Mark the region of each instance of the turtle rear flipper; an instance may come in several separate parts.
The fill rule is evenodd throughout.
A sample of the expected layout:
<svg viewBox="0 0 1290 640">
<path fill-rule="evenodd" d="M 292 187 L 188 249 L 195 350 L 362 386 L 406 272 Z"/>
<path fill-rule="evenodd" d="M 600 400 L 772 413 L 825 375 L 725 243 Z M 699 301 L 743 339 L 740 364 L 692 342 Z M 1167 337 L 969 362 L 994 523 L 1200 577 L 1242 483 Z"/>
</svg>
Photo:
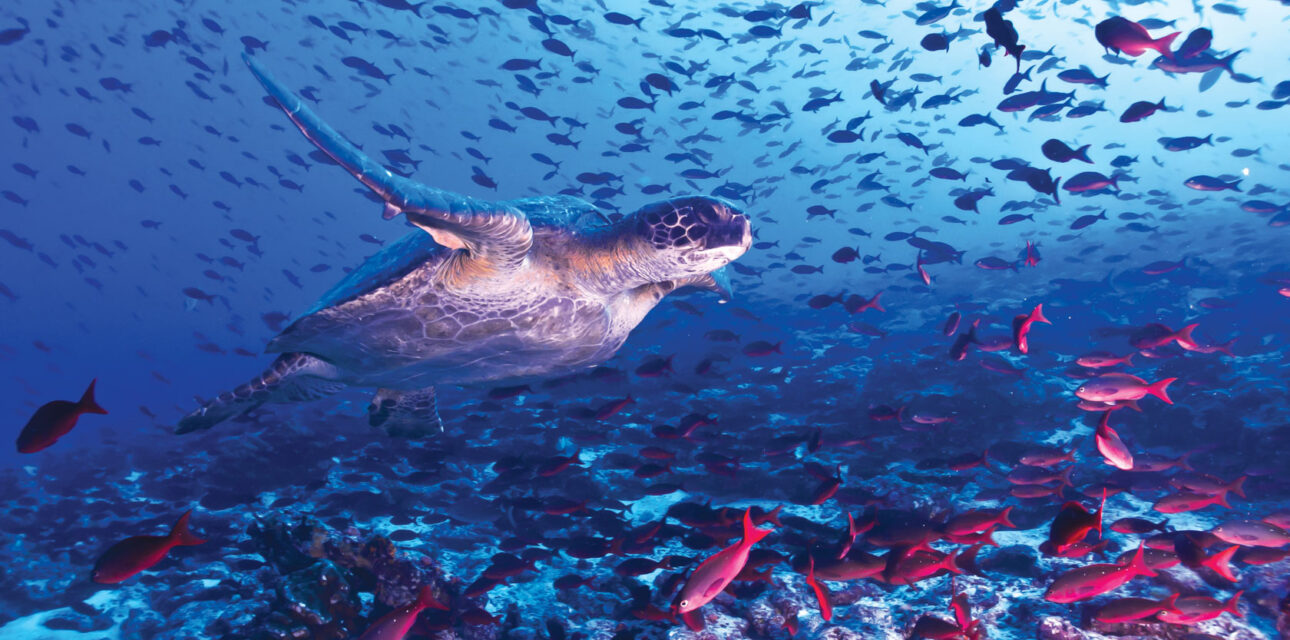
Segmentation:
<svg viewBox="0 0 1290 640">
<path fill-rule="evenodd" d="M 453 249 L 466 249 L 473 258 L 479 258 L 495 269 L 509 270 L 519 266 L 533 244 L 533 230 L 523 212 L 507 204 L 486 201 L 435 188 L 396 175 L 378 163 L 328 125 L 293 93 L 275 80 L 271 74 L 251 56 L 243 54 L 243 58 L 259 81 L 278 105 L 309 140 L 370 189 L 386 203 L 384 217 L 390 219 L 403 212 L 411 223 L 429 232 L 437 243 Z"/>
<path fill-rule="evenodd" d="M 336 373 L 335 367 L 311 355 L 299 353 L 288 353 L 280 356 L 262 373 L 252 380 L 218 396 L 179 421 L 175 433 L 182 434 L 208 429 L 226 420 L 248 412 L 266 403 L 281 403 L 302 401 L 328 396 L 345 386 L 333 380 Z"/>
<path fill-rule="evenodd" d="M 423 389 L 407 391 L 387 389 L 379 389 L 368 406 L 369 425 L 383 429 L 390 435 L 396 437 L 420 437 L 444 431 L 437 409 L 436 393 L 434 387 L 428 387 Z"/>
</svg>

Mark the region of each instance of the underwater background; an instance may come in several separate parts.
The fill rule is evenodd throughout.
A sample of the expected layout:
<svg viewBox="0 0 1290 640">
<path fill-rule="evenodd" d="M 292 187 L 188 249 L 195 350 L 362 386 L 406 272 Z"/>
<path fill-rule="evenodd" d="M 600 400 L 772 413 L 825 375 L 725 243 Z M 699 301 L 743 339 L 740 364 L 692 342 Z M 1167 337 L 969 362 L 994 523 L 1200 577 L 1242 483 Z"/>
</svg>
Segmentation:
<svg viewBox="0 0 1290 640">
<path fill-rule="evenodd" d="M 1290 321 L 1289 5 L 1271 0 L 1231 2 L 768 3 L 516 0 L 412 4 L 399 0 L 234 1 L 6 0 L 0 7 L 0 410 L 13 438 L 64 410 L 76 427 L 39 451 L 1 450 L 0 638 L 886 638 L 1290 638 L 1290 433 L 1287 390 Z M 301 137 L 242 61 L 250 54 L 326 121 L 396 174 L 488 201 L 563 194 L 591 201 L 612 222 L 658 200 L 689 194 L 719 196 L 750 216 L 753 246 L 728 267 L 734 298 L 681 290 L 663 299 L 607 363 L 579 374 L 438 389 L 443 434 L 399 439 L 367 425 L 371 389 L 350 389 L 313 402 L 267 406 L 203 432 L 174 434 L 184 414 L 265 369 L 264 346 L 353 268 L 415 227 L 382 217 L 379 200 Z M 133 560 L 146 570 L 109 585 L 92 579 L 127 538 L 148 535 Z M 104 415 L 83 412 L 78 400 L 91 380 Z M 702 565 L 726 574 L 713 588 L 694 582 Z M 706 603 L 682 616 L 681 595 L 698 590 Z M 166 534 L 186 511 L 191 538 Z"/>
</svg>

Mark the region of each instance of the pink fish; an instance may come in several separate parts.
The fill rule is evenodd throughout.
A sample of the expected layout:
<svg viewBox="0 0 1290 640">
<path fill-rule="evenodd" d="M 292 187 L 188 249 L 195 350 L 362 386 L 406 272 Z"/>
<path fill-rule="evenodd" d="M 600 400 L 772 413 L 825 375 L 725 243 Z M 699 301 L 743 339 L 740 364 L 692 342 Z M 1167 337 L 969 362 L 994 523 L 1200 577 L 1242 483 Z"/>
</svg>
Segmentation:
<svg viewBox="0 0 1290 640">
<path fill-rule="evenodd" d="M 1167 378 L 1154 383 L 1149 383 L 1139 377 L 1124 373 L 1105 373 L 1088 380 L 1075 390 L 1075 395 L 1085 401 L 1110 404 L 1115 402 L 1141 399 L 1147 395 L 1154 395 L 1169 404 L 1174 404 L 1166 392 L 1167 387 L 1178 378 Z"/>
<path fill-rule="evenodd" d="M 1169 48 L 1181 32 L 1175 32 L 1154 40 L 1145 27 L 1135 22 L 1119 16 L 1115 16 L 1099 23 L 1095 28 L 1095 38 L 1106 48 L 1135 58 L 1148 50 L 1153 50 L 1168 59 L 1173 59 L 1173 53 Z"/>
<path fill-rule="evenodd" d="M 1127 564 L 1095 564 L 1076 568 L 1061 575 L 1050 585 L 1045 594 L 1045 599 L 1059 603 L 1070 603 L 1095 597 L 1116 589 L 1138 576 L 1153 577 L 1157 575 L 1145 562 L 1141 543 L 1136 553 Z"/>
<path fill-rule="evenodd" d="M 1095 433 L 1095 440 L 1097 448 L 1107 464 L 1126 471 L 1133 469 L 1133 456 L 1114 429 L 1108 425 L 1111 412 L 1104 412 Z"/>
<path fill-rule="evenodd" d="M 1160 620 L 1172 624 L 1189 625 L 1219 617 L 1223 612 L 1228 612 L 1237 617 L 1242 617 L 1238 607 L 1240 598 L 1244 591 L 1237 591 L 1226 604 L 1208 596 L 1194 596 L 1178 599 L 1173 610 L 1162 611 L 1158 616 Z"/>
<path fill-rule="evenodd" d="M 1254 547 L 1264 547 L 1279 548 L 1290 544 L 1290 533 L 1282 528 L 1267 522 L 1259 520 L 1237 520 L 1224 523 L 1213 529 L 1212 533 L 1221 540 L 1233 544 Z"/>
<path fill-rule="evenodd" d="M 738 542 L 729 546 L 706 559 L 694 571 L 683 588 L 677 606 L 677 612 L 684 614 L 699 608 L 714 599 L 744 568 L 753 545 L 771 533 L 772 529 L 759 529 L 754 526 L 751 517 L 751 509 L 746 509 L 743 518 L 743 538 Z"/>
<path fill-rule="evenodd" d="M 428 608 L 443 610 L 450 609 L 435 598 L 430 585 L 425 585 L 421 589 L 416 599 L 412 602 L 388 613 L 372 625 L 360 636 L 358 640 L 402 640 L 413 626 L 420 612 Z"/>
<path fill-rule="evenodd" d="M 1132 366 L 1132 357 L 1134 353 L 1121 357 L 1105 352 L 1092 352 L 1077 358 L 1076 363 L 1083 367 L 1094 368 L 1101 368 L 1114 366 L 1122 364 L 1128 366 Z"/>
<path fill-rule="evenodd" d="M 1053 324 L 1043 315 L 1042 308 L 1042 304 L 1038 304 L 1029 314 L 1024 314 L 1015 316 L 1013 322 L 1013 342 L 1019 352 L 1023 354 L 1028 354 L 1028 335 L 1034 323 L 1039 322 L 1047 324 Z"/>
</svg>

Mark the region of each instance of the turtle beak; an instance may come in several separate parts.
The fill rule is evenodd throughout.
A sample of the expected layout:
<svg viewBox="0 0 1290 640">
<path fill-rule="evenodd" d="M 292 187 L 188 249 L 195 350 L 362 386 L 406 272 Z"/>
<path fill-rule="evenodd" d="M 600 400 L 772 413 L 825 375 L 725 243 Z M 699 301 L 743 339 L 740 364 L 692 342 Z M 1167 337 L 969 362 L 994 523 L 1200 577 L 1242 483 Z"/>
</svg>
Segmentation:
<svg viewBox="0 0 1290 640">
<path fill-rule="evenodd" d="M 727 263 L 736 259 L 744 254 L 751 245 L 751 227 L 747 216 L 732 210 L 730 220 L 719 226 L 712 227 L 705 239 L 709 248 L 725 258 Z"/>
</svg>

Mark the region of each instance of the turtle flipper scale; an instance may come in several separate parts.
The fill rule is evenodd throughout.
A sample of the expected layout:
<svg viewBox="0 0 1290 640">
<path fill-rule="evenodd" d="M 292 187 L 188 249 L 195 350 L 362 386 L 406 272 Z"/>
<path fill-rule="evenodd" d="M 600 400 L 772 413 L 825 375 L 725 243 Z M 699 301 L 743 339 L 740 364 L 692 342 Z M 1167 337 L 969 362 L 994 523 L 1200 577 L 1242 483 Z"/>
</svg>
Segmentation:
<svg viewBox="0 0 1290 640">
<path fill-rule="evenodd" d="M 508 205 L 478 199 L 436 188 L 396 175 L 379 164 L 321 119 L 296 95 L 279 82 L 254 58 L 244 53 L 243 58 L 255 76 L 282 110 L 310 141 L 386 202 L 384 217 L 389 220 L 402 212 L 415 225 L 429 232 L 439 244 L 455 249 L 464 248 L 474 257 L 482 258 L 495 268 L 504 269 L 519 266 L 532 245 L 532 228 L 523 213 Z"/>
<path fill-rule="evenodd" d="M 287 353 L 279 357 L 262 373 L 254 379 L 220 395 L 180 420 L 174 433 L 181 434 L 208 429 L 226 420 L 253 410 L 266 403 L 296 402 L 322 397 L 338 391 L 343 385 L 328 379 L 336 373 L 332 365 L 310 355 L 299 353 Z"/>
</svg>

